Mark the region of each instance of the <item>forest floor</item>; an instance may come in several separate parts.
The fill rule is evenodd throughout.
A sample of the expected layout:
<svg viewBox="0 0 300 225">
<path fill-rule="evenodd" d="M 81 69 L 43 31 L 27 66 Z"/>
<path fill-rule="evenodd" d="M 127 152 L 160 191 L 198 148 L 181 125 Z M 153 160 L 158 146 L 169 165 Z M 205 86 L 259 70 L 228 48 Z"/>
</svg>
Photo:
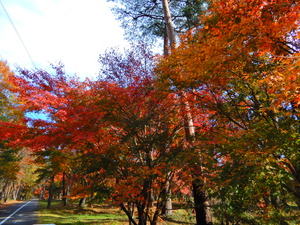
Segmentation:
<svg viewBox="0 0 300 225">
<path fill-rule="evenodd" d="M 100 204 L 102 205 L 95 204 L 91 207 L 78 208 L 76 204 L 69 202 L 67 206 L 63 206 L 62 201 L 54 201 L 49 209 L 47 209 L 47 201 L 40 201 L 39 208 L 39 223 L 44 224 L 69 225 L 90 225 L 124 225 L 128 225 L 128 221 L 127 217 L 123 211 L 118 207 L 111 204 Z M 191 217 L 186 210 L 178 209 L 174 208 L 173 213 L 170 217 L 166 218 L 160 218 L 159 225 L 188 225 L 195 224 L 195 221 L 191 220 Z"/>
</svg>

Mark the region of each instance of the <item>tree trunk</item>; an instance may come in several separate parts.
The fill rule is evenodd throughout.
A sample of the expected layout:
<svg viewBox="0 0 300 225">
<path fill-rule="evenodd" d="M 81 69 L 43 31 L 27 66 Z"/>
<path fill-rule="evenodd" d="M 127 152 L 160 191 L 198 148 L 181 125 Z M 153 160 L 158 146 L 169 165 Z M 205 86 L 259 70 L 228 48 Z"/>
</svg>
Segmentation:
<svg viewBox="0 0 300 225">
<path fill-rule="evenodd" d="M 14 183 L 12 195 L 14 201 L 15 199 L 15 202 L 18 198 L 19 192 L 20 194 L 20 188 L 21 190 L 20 184 L 17 185 L 15 184 Z"/>
<path fill-rule="evenodd" d="M 172 215 L 172 202 L 171 193 L 170 178 L 167 178 L 167 183 L 166 181 L 165 189 L 163 191 L 163 196 L 164 194 L 163 198 L 165 198 L 164 205 L 162 210 L 162 214 L 166 216 L 168 216 Z"/>
<path fill-rule="evenodd" d="M 171 16 L 169 4 L 169 0 L 162 0 L 162 4 L 164 13 L 165 26 L 164 45 L 164 54 L 166 57 L 169 53 L 169 51 L 168 47 L 172 50 L 176 48 L 176 42 L 175 29 Z M 162 214 L 167 215 L 171 215 L 172 213 L 172 206 L 171 191 L 170 187 L 167 187 L 166 192 L 166 193 L 168 196 L 167 200 L 165 201 L 165 205 L 164 205 Z M 169 184 L 169 180 L 168 182 L 167 180 L 168 184 L 167 186 L 171 186 Z"/>
<path fill-rule="evenodd" d="M 15 187 L 13 191 L 12 196 L 13 200 L 16 201 L 18 197 L 18 192 L 19 194 L 20 187 Z"/>
<path fill-rule="evenodd" d="M 174 24 L 173 23 L 170 12 L 169 1 L 167 0 L 162 0 L 162 3 L 164 12 L 164 16 L 166 27 L 166 32 L 169 39 L 169 42 L 171 50 L 175 48 L 176 46 L 176 40 Z"/>
<path fill-rule="evenodd" d="M 137 204 L 138 215 L 138 219 L 139 219 L 138 225 L 147 225 L 147 218 L 145 212 L 145 205 L 143 204 Z"/>
<path fill-rule="evenodd" d="M 4 202 L 7 202 L 9 200 L 11 191 L 12 189 L 12 182 L 9 182 L 8 184 L 8 181 L 6 187 L 4 191 L 4 197 L 3 195 Z"/>
<path fill-rule="evenodd" d="M 46 184 L 46 180 L 44 180 L 43 186 L 41 192 L 40 193 L 40 197 L 38 197 L 42 200 L 46 199 L 45 198 L 44 193 L 45 195 Z"/>
<path fill-rule="evenodd" d="M 79 202 L 78 207 L 84 208 L 85 206 L 86 201 L 86 197 L 82 198 L 81 198 Z"/>
<path fill-rule="evenodd" d="M 49 191 L 49 194 L 47 208 L 50 208 L 51 207 L 51 203 L 53 198 L 54 190 L 54 175 L 51 176 Z"/>
<path fill-rule="evenodd" d="M 201 172 L 202 172 L 200 159 L 199 164 L 198 162 L 199 165 L 194 166 L 193 170 L 192 175 L 194 179 L 192 183 L 195 208 L 196 218 L 197 225 L 211 225 L 212 223 L 212 219 L 210 211 L 208 207 L 207 206 L 207 194 L 204 189 L 204 183 L 201 178 Z M 185 132 L 187 141 L 191 143 L 195 142 L 194 141 L 195 135 L 195 129 L 190 107 L 188 100 L 186 100 L 186 93 L 182 91 L 182 96 L 184 115 Z"/>
<path fill-rule="evenodd" d="M 138 217 L 139 221 L 138 225 L 146 225 L 148 216 L 150 216 L 149 213 L 150 208 L 152 205 L 152 195 L 150 190 L 152 189 L 152 178 L 148 178 L 144 180 L 144 183 L 143 188 L 141 192 L 141 196 L 144 197 L 137 203 Z"/>
<path fill-rule="evenodd" d="M 128 209 L 125 207 L 123 203 L 121 203 L 120 206 L 122 210 L 123 210 L 128 217 L 129 221 L 129 225 L 133 224 L 134 225 L 138 225 L 135 221 L 133 217 L 134 208 L 134 204 L 132 202 L 133 206 L 133 210 L 129 205 Z"/>
<path fill-rule="evenodd" d="M 172 198 L 169 196 L 168 196 L 165 207 L 165 215 L 168 216 L 172 215 Z M 171 195 L 170 192 L 171 194 L 171 190 L 169 190 L 169 194 L 167 195 Z"/>
<path fill-rule="evenodd" d="M 199 225 L 212 225 L 212 217 L 208 208 L 207 194 L 206 193 L 203 189 L 204 183 L 199 179 L 194 179 L 193 184 L 192 182 L 193 188 L 193 192 L 196 216 L 196 224 Z"/>
<path fill-rule="evenodd" d="M 64 171 L 63 173 L 62 182 L 63 188 L 62 192 L 64 193 L 62 193 L 63 197 L 62 196 L 63 205 L 66 206 L 67 205 L 66 190 L 66 175 Z"/>
<path fill-rule="evenodd" d="M 206 206 L 206 193 L 203 189 L 203 184 L 199 186 L 197 178 L 194 173 L 195 179 L 192 185 L 193 187 L 195 207 L 197 223 L 197 225 L 207 225 L 212 223 L 209 218 L 207 218 L 210 214 L 209 210 Z M 195 135 L 194 121 L 192 116 L 191 111 L 188 100 L 186 100 L 186 94 L 183 90 L 181 94 L 182 104 L 183 102 L 184 120 L 186 140 L 191 143 L 193 143 Z M 173 24 L 170 12 L 169 4 L 168 0 L 162 0 L 162 3 L 164 11 L 164 15 L 166 26 L 166 32 L 169 39 L 170 49 L 172 50 L 176 48 L 176 41 L 174 24 Z"/>
<path fill-rule="evenodd" d="M 167 26 L 165 25 L 164 39 L 163 42 L 163 52 L 164 56 L 170 55 L 169 54 L 169 38 L 167 32 Z"/>
<path fill-rule="evenodd" d="M 7 184 L 8 183 L 4 182 L 3 181 L 0 193 L 0 202 L 4 202 L 4 195 Z"/>
</svg>

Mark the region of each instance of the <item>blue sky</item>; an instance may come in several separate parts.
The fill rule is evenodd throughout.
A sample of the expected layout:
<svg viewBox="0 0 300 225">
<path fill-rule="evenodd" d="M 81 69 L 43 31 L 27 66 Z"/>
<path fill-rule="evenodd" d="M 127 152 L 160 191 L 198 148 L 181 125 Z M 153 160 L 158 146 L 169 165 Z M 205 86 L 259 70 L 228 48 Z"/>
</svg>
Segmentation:
<svg viewBox="0 0 300 225">
<path fill-rule="evenodd" d="M 110 9 L 114 4 L 103 0 L 1 0 L 20 35 L 37 68 L 47 68 L 50 63 L 56 63 L 60 61 L 65 64 L 67 73 L 74 73 L 83 78 L 87 77 L 91 78 L 95 78 L 99 70 L 98 59 L 98 55 L 109 48 L 119 46 L 121 49 L 127 45 L 123 38 L 123 31 L 120 27 L 120 23 L 115 18 Z M 32 63 L 18 36 L 0 4 L 0 59 L 6 60 L 13 69 L 15 64 L 27 68 L 33 68 Z"/>
</svg>

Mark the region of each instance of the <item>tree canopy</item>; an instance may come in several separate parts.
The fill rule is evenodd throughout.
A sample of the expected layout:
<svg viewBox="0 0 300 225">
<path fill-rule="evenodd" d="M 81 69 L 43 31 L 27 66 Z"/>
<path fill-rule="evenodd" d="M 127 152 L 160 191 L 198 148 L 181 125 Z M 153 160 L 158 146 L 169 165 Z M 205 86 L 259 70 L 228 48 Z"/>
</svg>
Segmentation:
<svg viewBox="0 0 300 225">
<path fill-rule="evenodd" d="M 299 111 L 300 100 L 299 85 L 299 52 L 300 48 L 299 33 L 299 4 L 293 0 L 281 0 L 179 1 L 115 1 L 119 4 L 115 11 L 126 28 L 136 22 L 139 31 L 152 35 L 164 35 L 173 28 L 180 34 L 178 41 L 168 45 L 169 51 L 162 56 L 154 56 L 149 45 L 138 41 L 122 52 L 114 48 L 99 56 L 100 71 L 98 79 L 81 81 L 74 76 L 68 76 L 61 64 L 54 66 L 52 71 L 19 69 L 16 73 L 11 72 L 5 63 L 0 64 L 0 113 L 1 123 L 0 138 L 0 184 L 3 190 L 0 196 L 9 196 L 20 175 L 20 171 L 28 171 L 22 158 L 35 161 L 39 167 L 40 184 L 36 192 L 41 198 L 48 195 L 50 208 L 51 199 L 54 195 L 63 196 L 66 205 L 66 198 L 80 199 L 80 206 L 86 198 L 91 202 L 107 200 L 118 204 L 128 217 L 130 224 L 157 224 L 161 215 L 169 209 L 167 205 L 170 198 L 186 199 L 189 204 L 193 193 L 192 207 L 195 211 L 197 224 L 285 224 L 299 221 L 300 196 Z M 32 185 L 32 180 L 23 177 L 24 184 Z M 174 23 L 174 27 L 168 26 L 167 22 Z M 29 149 L 35 158 L 30 158 Z M 168 36 L 168 41 L 172 43 L 172 37 Z"/>
</svg>

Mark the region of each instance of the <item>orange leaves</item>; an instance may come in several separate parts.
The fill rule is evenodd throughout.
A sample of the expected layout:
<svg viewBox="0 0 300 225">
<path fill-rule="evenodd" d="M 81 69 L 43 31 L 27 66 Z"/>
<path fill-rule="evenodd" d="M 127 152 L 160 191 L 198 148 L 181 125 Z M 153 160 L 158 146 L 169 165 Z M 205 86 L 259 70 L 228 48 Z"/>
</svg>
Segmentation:
<svg viewBox="0 0 300 225">
<path fill-rule="evenodd" d="M 299 78 L 300 72 L 299 62 L 300 64 L 299 52 L 290 57 L 284 57 L 280 58 L 278 65 L 275 70 L 270 73 L 266 76 L 264 81 L 268 85 L 269 89 L 269 93 L 277 100 L 274 103 L 274 107 L 278 109 L 282 107 L 285 104 L 291 102 L 297 106 L 299 105 L 299 88 L 300 82 Z"/>
<path fill-rule="evenodd" d="M 172 87 L 183 88 L 207 89 L 207 91 L 216 92 L 225 88 L 236 80 L 242 79 L 246 82 L 253 82 L 253 78 L 256 79 L 257 75 L 261 77 L 258 84 L 262 86 L 268 84 L 268 93 L 283 93 L 275 98 L 280 99 L 294 99 L 298 103 L 297 90 L 297 77 L 299 74 L 299 59 L 296 53 L 297 49 L 297 42 L 296 38 L 299 32 L 299 4 L 295 4 L 294 1 L 285 0 L 269 1 L 256 0 L 246 1 L 233 0 L 229 1 L 214 1 L 207 14 L 202 17 L 203 28 L 195 29 L 191 38 L 190 33 L 182 37 L 181 47 L 173 51 L 171 55 L 166 58 L 161 60 L 157 68 L 157 73 L 160 80 L 167 85 Z M 272 66 L 278 67 L 273 72 L 267 71 Z"/>
<path fill-rule="evenodd" d="M 167 57 L 158 63 L 157 72 L 158 79 L 171 89 L 188 90 L 196 96 L 196 100 L 191 102 L 195 105 L 194 116 L 202 113 L 199 120 L 195 119 L 201 135 L 197 136 L 202 142 L 198 145 L 213 149 L 214 153 L 220 149 L 220 155 L 214 155 L 219 161 L 221 170 L 224 163 L 222 156 L 230 155 L 234 161 L 242 157 L 249 159 L 243 160 L 243 165 L 251 166 L 252 161 L 261 163 L 257 168 L 264 164 L 260 159 L 281 151 L 280 141 L 275 134 L 286 136 L 289 130 L 299 132 L 293 124 L 298 124 L 300 99 L 299 60 L 299 19 L 300 5 L 293 0 L 276 0 L 272 1 L 256 0 L 232 0 L 226 1 L 216 0 L 201 19 L 203 25 L 182 36 L 182 44 Z M 212 136 L 205 139 L 205 132 Z M 205 127 L 205 122 L 211 126 Z M 230 179 L 223 182 L 228 183 Z"/>
</svg>

